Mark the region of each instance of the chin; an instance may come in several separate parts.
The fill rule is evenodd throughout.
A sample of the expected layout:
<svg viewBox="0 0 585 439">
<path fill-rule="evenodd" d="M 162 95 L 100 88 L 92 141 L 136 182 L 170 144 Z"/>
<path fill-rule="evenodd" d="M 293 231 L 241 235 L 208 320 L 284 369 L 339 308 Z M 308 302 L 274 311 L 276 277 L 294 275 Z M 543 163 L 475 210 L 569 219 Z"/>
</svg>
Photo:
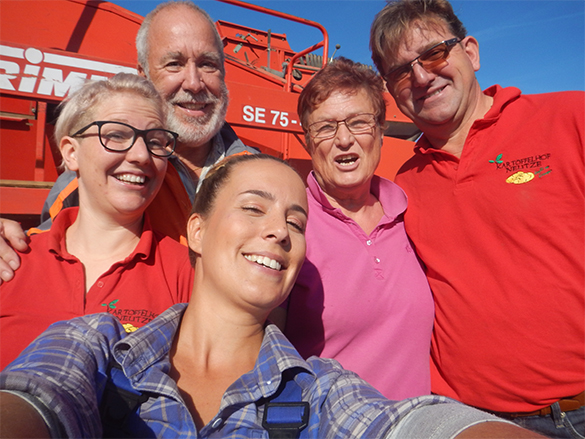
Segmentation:
<svg viewBox="0 0 585 439">
<path fill-rule="evenodd" d="M 220 131 L 223 121 L 214 117 L 208 121 L 203 121 L 199 120 L 195 121 L 189 120 L 185 118 L 180 121 L 176 121 L 168 128 L 172 131 L 176 131 L 179 135 L 180 143 L 201 145 L 206 143 L 209 141 Z"/>
<path fill-rule="evenodd" d="M 123 199 L 112 203 L 112 205 L 116 211 L 128 215 L 132 215 L 141 216 L 152 201 L 153 197 L 146 198 L 148 199 L 143 198 Z"/>
<path fill-rule="evenodd" d="M 286 299 L 287 295 L 283 294 L 282 291 L 275 292 L 268 295 L 269 291 L 269 288 L 264 289 L 264 290 L 251 293 L 250 299 L 250 303 L 259 309 L 266 310 L 266 312 L 270 312 L 281 304 Z"/>
<path fill-rule="evenodd" d="M 177 109 L 173 107 L 167 118 L 167 129 L 175 132 L 179 134 L 179 142 L 188 144 L 202 145 L 210 141 L 220 130 L 224 123 L 225 116 L 227 111 L 227 101 L 226 103 L 216 104 L 212 109 L 210 113 L 199 117 L 190 117 L 184 114 L 180 114 Z"/>
<path fill-rule="evenodd" d="M 365 178 L 361 176 L 349 176 L 345 175 L 335 181 L 335 185 L 341 188 L 350 188 L 359 187 L 365 185 L 369 183 L 369 179 Z"/>
</svg>

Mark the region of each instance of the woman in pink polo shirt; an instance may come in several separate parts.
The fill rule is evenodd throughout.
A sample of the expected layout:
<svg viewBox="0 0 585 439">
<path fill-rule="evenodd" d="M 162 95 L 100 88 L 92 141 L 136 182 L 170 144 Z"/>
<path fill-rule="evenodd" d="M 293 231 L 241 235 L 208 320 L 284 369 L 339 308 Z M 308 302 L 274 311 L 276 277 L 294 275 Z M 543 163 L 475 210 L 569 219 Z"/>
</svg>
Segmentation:
<svg viewBox="0 0 585 439">
<path fill-rule="evenodd" d="M 407 199 L 403 191 L 392 182 L 374 175 L 380 159 L 386 108 L 382 79 L 369 68 L 339 57 L 314 76 L 299 97 L 298 112 L 305 134 L 307 150 L 312 159 L 313 171 L 308 177 L 307 195 L 309 200 L 310 218 L 307 229 L 307 258 L 287 303 L 283 308 L 287 311 L 285 334 L 305 358 L 314 355 L 336 359 L 346 368 L 356 372 L 390 399 L 401 399 L 430 393 L 429 353 L 434 311 L 433 299 L 424 273 L 404 229 L 403 214 L 407 206 Z"/>
</svg>

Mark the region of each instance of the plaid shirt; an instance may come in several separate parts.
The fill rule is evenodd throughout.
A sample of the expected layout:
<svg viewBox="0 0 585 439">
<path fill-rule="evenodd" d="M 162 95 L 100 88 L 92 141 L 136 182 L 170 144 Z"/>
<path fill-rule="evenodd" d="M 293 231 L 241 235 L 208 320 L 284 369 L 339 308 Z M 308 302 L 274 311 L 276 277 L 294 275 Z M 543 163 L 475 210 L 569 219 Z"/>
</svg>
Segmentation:
<svg viewBox="0 0 585 439">
<path fill-rule="evenodd" d="M 300 368 L 307 373 L 296 374 L 295 379 L 302 389 L 303 399 L 311 404 L 307 437 L 380 437 L 391 431 L 398 422 L 408 414 L 433 405 L 465 407 L 458 404 L 439 404 L 449 400 L 434 395 L 397 402 L 389 401 L 355 374 L 342 368 L 337 361 L 313 357 L 305 361 L 274 325 L 268 325 L 255 367 L 232 384 L 223 396 L 219 412 L 199 433 L 174 381 L 168 375 L 170 365 L 168 353 L 186 304 L 179 304 L 170 308 L 147 325 L 128 335 L 116 319 L 105 313 L 82 317 L 54 324 L 25 350 L 19 357 L 0 374 L 0 388 L 27 393 L 35 405 L 52 412 L 58 421 L 50 424 L 52 433 L 64 432 L 69 437 L 101 437 L 102 431 L 98 406 L 107 380 L 106 373 L 112 355 L 119 364 L 135 388 L 151 396 L 140 408 L 132 429 L 137 437 L 196 438 L 228 437 L 232 438 L 269 437 L 262 426 L 263 400 L 277 392 L 284 370 Z M 437 414 L 429 413 L 424 419 L 432 419 Z"/>
</svg>

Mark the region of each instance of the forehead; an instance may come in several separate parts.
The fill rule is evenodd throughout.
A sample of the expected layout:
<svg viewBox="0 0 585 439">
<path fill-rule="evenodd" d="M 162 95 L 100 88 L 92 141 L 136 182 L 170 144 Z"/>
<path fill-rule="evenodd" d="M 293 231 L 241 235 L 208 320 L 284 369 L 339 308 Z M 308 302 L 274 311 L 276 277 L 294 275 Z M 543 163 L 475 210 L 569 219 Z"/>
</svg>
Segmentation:
<svg viewBox="0 0 585 439">
<path fill-rule="evenodd" d="M 357 90 L 339 90 L 333 91 L 327 99 L 317 106 L 313 112 L 309 116 L 310 121 L 345 118 L 354 114 L 363 113 L 374 113 L 374 105 L 366 90 L 361 88 Z"/>
<path fill-rule="evenodd" d="M 162 120 L 163 113 L 162 108 L 153 101 L 137 93 L 130 91 L 114 92 L 101 98 L 93 107 L 93 113 L 96 118 L 101 118 L 125 115 L 132 116 L 140 114 L 140 117 L 150 117 Z"/>
<path fill-rule="evenodd" d="M 306 208 L 307 204 L 305 188 L 301 179 L 297 173 L 289 167 L 276 161 L 267 159 L 261 159 L 241 163 L 233 168 L 222 192 L 235 197 L 247 191 L 262 191 L 273 195 L 276 201 L 283 201 L 300 205 Z"/>
<path fill-rule="evenodd" d="M 222 48 L 217 47 L 215 34 L 208 20 L 202 15 L 188 7 L 179 5 L 175 7 L 170 7 L 161 11 L 153 18 L 148 35 L 150 56 L 160 56 L 166 53 L 180 53 L 184 55 L 191 55 L 206 52 L 213 52 L 218 53 Z"/>
<path fill-rule="evenodd" d="M 452 36 L 446 24 L 441 22 L 415 22 L 403 35 L 397 47 L 397 58 L 404 54 L 413 54 L 418 55 L 436 44 Z"/>
</svg>

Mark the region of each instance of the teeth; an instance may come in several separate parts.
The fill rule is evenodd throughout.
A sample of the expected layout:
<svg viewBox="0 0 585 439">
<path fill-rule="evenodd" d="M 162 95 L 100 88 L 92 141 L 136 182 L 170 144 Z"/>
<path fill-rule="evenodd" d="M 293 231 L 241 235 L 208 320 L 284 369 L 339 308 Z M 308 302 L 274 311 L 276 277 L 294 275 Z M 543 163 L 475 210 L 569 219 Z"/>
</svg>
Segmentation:
<svg viewBox="0 0 585 439">
<path fill-rule="evenodd" d="M 203 110 L 201 109 L 205 108 L 206 104 L 202 103 L 189 103 L 185 102 L 187 103 L 181 103 L 180 105 L 184 108 L 197 111 L 198 110 Z"/>
<path fill-rule="evenodd" d="M 440 93 L 444 88 L 444 87 L 441 88 L 432 93 L 425 96 L 424 97 L 423 99 L 426 99 L 434 96 Z"/>
<path fill-rule="evenodd" d="M 277 261 L 264 256 L 254 255 L 244 255 L 244 257 L 248 260 L 275 270 L 280 271 L 281 269 L 281 264 L 277 262 Z"/>
<path fill-rule="evenodd" d="M 116 175 L 115 178 L 121 181 L 137 184 L 144 184 L 146 180 L 144 176 L 140 176 L 132 174 L 124 174 L 120 175 Z"/>
<path fill-rule="evenodd" d="M 338 163 L 342 165 L 350 165 L 354 163 L 355 163 L 356 159 L 355 157 L 349 157 L 345 158 L 342 158 L 337 160 Z"/>
</svg>

